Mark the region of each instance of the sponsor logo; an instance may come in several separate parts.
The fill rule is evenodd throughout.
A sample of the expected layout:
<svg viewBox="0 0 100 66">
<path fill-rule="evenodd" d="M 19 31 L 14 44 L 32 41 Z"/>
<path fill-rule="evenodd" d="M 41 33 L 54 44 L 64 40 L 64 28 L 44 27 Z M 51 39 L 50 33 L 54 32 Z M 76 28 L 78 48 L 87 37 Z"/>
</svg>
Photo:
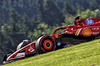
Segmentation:
<svg viewBox="0 0 100 66">
<path fill-rule="evenodd" d="M 82 27 L 81 29 L 78 29 L 75 34 L 77 37 L 81 31 Z"/>
<path fill-rule="evenodd" d="M 83 35 L 86 36 L 90 36 L 91 34 L 91 30 L 89 28 L 85 28 L 83 31 Z"/>
<path fill-rule="evenodd" d="M 58 38 L 58 35 L 55 35 L 56 38 Z"/>
<path fill-rule="evenodd" d="M 95 22 L 91 19 L 86 19 L 86 23 L 89 24 L 93 24 Z"/>
<path fill-rule="evenodd" d="M 30 45 L 30 49 L 27 51 L 32 52 L 34 51 L 34 50 Z"/>
<path fill-rule="evenodd" d="M 99 30 L 99 27 L 95 28 L 92 28 L 92 30 Z"/>
<path fill-rule="evenodd" d="M 93 32 L 93 35 L 97 35 L 100 34 L 100 32 Z"/>
<path fill-rule="evenodd" d="M 16 57 L 21 56 L 25 56 L 25 55 L 24 51 L 23 53 L 18 53 L 16 56 Z"/>
</svg>

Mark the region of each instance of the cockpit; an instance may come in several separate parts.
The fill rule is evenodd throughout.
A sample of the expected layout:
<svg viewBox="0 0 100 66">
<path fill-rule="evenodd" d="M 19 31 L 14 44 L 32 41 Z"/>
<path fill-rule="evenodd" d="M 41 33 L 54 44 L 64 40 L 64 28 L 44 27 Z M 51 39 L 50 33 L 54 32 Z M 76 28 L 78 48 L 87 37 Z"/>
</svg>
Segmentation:
<svg viewBox="0 0 100 66">
<path fill-rule="evenodd" d="M 75 25 L 79 25 L 82 26 L 92 24 L 94 23 L 93 19 L 87 18 L 89 19 L 80 19 L 80 16 L 76 16 L 78 17 L 75 17 L 75 22 L 74 20 Z"/>
</svg>

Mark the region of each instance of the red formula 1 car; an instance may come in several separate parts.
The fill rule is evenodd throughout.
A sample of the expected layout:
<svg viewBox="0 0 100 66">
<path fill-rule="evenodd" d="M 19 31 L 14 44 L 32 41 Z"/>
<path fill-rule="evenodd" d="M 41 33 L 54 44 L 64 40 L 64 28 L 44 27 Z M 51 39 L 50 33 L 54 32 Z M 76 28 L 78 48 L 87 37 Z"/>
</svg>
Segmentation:
<svg viewBox="0 0 100 66">
<path fill-rule="evenodd" d="M 36 55 L 37 53 L 40 54 L 45 53 L 56 50 L 57 48 L 62 47 L 67 47 L 73 44 L 78 44 L 84 42 L 86 42 L 92 40 L 96 38 L 99 38 L 100 34 L 100 18 L 91 18 L 83 19 L 79 19 L 79 17 L 76 17 L 75 20 L 75 25 L 70 25 L 56 28 L 53 33 L 49 36 L 41 36 L 41 37 L 36 40 L 38 41 L 31 42 L 27 40 L 25 40 L 17 46 L 17 50 L 14 53 L 10 52 L 5 55 L 3 59 L 3 64 L 10 62 L 12 62 L 14 60 L 20 59 L 26 57 Z"/>
</svg>

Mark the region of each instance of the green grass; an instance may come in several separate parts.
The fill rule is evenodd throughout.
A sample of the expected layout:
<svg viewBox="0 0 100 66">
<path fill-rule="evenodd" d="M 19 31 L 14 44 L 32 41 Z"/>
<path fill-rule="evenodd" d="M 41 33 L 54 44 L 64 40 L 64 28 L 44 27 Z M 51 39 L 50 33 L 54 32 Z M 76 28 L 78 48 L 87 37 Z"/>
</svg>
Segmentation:
<svg viewBox="0 0 100 66">
<path fill-rule="evenodd" d="M 90 42 L 84 43 L 70 47 L 55 51 L 39 55 L 28 58 L 18 61 L 14 62 L 4 65 L 5 66 L 100 66 L 100 38 L 99 40 L 95 40 Z"/>
</svg>

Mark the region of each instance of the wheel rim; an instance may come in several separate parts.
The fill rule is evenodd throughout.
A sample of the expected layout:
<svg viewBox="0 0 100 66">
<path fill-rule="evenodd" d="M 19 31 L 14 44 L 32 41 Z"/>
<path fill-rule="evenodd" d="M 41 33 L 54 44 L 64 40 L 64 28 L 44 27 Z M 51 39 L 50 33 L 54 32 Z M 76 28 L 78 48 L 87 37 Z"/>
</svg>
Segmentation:
<svg viewBox="0 0 100 66">
<path fill-rule="evenodd" d="M 51 40 L 47 39 L 48 40 L 44 40 L 43 45 L 44 49 L 49 50 L 51 50 L 53 46 L 53 42 Z"/>
</svg>

